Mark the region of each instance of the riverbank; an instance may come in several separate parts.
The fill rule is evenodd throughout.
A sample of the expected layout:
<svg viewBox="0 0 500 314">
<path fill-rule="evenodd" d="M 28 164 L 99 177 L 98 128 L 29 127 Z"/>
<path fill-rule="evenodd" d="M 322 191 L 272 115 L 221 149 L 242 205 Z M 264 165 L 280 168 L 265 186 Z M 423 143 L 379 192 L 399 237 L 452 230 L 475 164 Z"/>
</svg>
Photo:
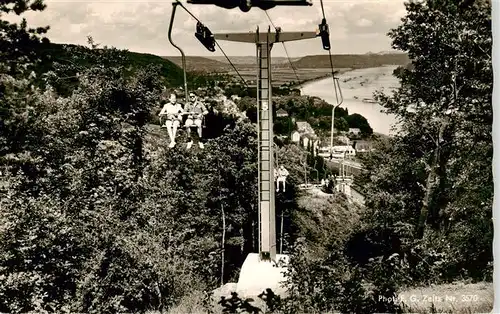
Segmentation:
<svg viewBox="0 0 500 314">
<path fill-rule="evenodd" d="M 359 69 L 344 71 L 338 74 L 340 86 L 342 91 L 343 101 L 341 107 L 348 110 L 349 114 L 358 113 L 367 119 L 374 132 L 392 136 L 395 132 L 390 128 L 397 123 L 396 116 L 381 112 L 385 109 L 373 100 L 373 95 L 375 91 L 382 91 L 389 93 L 394 89 L 399 87 L 399 81 L 392 75 L 397 66 L 385 66 L 382 67 Z M 332 105 L 337 103 L 337 102 L 331 78 L 329 77 L 302 84 L 301 91 L 301 95 L 314 96 L 323 99 Z"/>
<path fill-rule="evenodd" d="M 305 86 L 312 83 L 324 80 L 324 79 L 331 78 L 331 69 L 328 69 L 329 72 L 327 74 L 317 77 L 301 81 L 300 83 L 292 86 L 292 88 L 296 88 L 301 89 Z M 340 75 L 348 72 L 353 70 L 353 68 L 343 68 L 341 69 L 335 69 L 337 75 Z"/>
</svg>

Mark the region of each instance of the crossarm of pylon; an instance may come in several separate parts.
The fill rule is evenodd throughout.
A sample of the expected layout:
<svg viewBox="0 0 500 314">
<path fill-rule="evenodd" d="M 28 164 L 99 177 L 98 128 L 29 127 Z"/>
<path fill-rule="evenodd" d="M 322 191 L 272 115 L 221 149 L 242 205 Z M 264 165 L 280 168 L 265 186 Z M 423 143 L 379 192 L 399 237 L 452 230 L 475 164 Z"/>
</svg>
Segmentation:
<svg viewBox="0 0 500 314">
<path fill-rule="evenodd" d="M 221 40 L 239 42 L 255 43 L 258 42 L 266 42 L 268 36 L 267 32 L 258 34 L 259 38 L 257 40 L 257 34 L 254 32 L 247 33 L 222 33 L 214 34 L 215 40 Z M 278 40 L 276 40 L 276 33 L 269 33 L 269 39 L 270 43 L 294 41 L 298 40 L 315 38 L 318 36 L 317 32 L 280 32 Z"/>
</svg>

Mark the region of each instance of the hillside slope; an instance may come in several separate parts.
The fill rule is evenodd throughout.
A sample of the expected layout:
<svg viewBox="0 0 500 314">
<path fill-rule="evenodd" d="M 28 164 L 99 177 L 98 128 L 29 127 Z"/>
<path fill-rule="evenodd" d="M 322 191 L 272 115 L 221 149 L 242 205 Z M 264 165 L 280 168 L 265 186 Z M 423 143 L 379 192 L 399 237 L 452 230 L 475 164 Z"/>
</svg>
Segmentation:
<svg viewBox="0 0 500 314">
<path fill-rule="evenodd" d="M 160 72 L 166 83 L 171 86 L 179 86 L 183 84 L 183 73 L 181 68 L 174 63 L 161 57 L 155 55 L 143 53 L 139 53 L 127 51 L 125 54 L 128 60 L 128 65 L 133 69 L 138 69 L 150 65 L 156 65 L 160 66 Z M 87 47 L 78 45 L 68 44 L 49 43 L 41 46 L 40 53 L 43 56 L 50 56 L 48 62 L 44 62 L 38 71 L 42 72 L 46 72 L 53 69 L 55 63 L 65 64 L 77 62 L 81 66 L 86 67 L 91 65 L 91 61 L 84 57 L 75 58 L 75 53 L 81 54 L 83 56 Z M 192 79 L 194 75 L 188 75 L 188 80 Z"/>
<path fill-rule="evenodd" d="M 232 69 L 229 63 L 225 62 L 221 62 L 217 60 L 211 58 L 196 56 L 186 56 L 186 67 L 188 71 L 206 72 L 221 71 L 231 71 Z M 182 58 L 179 56 L 165 56 L 160 58 L 170 61 L 180 67 L 182 64 Z"/>
</svg>

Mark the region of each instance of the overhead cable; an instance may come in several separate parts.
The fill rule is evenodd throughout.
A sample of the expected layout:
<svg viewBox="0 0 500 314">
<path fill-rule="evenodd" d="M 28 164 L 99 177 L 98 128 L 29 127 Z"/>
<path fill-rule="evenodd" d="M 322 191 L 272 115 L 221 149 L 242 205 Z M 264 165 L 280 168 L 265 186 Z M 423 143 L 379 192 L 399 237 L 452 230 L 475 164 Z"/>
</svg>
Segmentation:
<svg viewBox="0 0 500 314">
<path fill-rule="evenodd" d="M 235 66 L 224 51 L 217 41 L 217 40 L 214 39 L 214 41 L 217 46 L 223 54 L 224 56 L 237 74 L 246 87 L 248 88 L 248 86 L 246 82 L 241 75 Z M 178 0 L 176 2 L 192 17 L 198 22 L 202 23 L 203 24 L 200 19 L 199 19 L 192 13 Z"/>
<path fill-rule="evenodd" d="M 286 47 L 284 42 L 281 42 L 285 51 L 289 63 L 293 71 L 295 76 L 297 79 L 297 83 L 300 83 L 300 79 L 293 64 L 289 55 Z M 267 11 L 264 11 L 268 19 L 272 25 L 275 30 L 278 31 L 277 27 L 275 25 L 269 15 Z"/>
</svg>

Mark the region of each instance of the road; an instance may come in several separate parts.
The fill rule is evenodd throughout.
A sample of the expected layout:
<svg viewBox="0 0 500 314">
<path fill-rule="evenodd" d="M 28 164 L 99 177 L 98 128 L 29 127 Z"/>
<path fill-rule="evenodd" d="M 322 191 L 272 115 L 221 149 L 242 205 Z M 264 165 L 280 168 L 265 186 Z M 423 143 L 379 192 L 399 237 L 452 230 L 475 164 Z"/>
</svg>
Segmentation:
<svg viewBox="0 0 500 314">
<path fill-rule="evenodd" d="M 357 162 L 350 160 L 344 160 L 343 163 L 345 167 L 344 168 L 346 175 L 358 175 L 360 174 L 363 167 L 359 162 Z M 327 165 L 330 169 L 339 169 L 340 167 L 340 160 L 334 160 L 330 161 L 330 160 L 326 158 L 325 160 Z"/>
<path fill-rule="evenodd" d="M 338 165 L 342 162 L 343 164 L 348 166 L 351 167 L 359 169 L 363 169 L 362 164 L 358 162 L 346 159 L 344 160 L 335 160 L 335 159 L 331 161 L 328 160 L 328 162 Z"/>
</svg>

